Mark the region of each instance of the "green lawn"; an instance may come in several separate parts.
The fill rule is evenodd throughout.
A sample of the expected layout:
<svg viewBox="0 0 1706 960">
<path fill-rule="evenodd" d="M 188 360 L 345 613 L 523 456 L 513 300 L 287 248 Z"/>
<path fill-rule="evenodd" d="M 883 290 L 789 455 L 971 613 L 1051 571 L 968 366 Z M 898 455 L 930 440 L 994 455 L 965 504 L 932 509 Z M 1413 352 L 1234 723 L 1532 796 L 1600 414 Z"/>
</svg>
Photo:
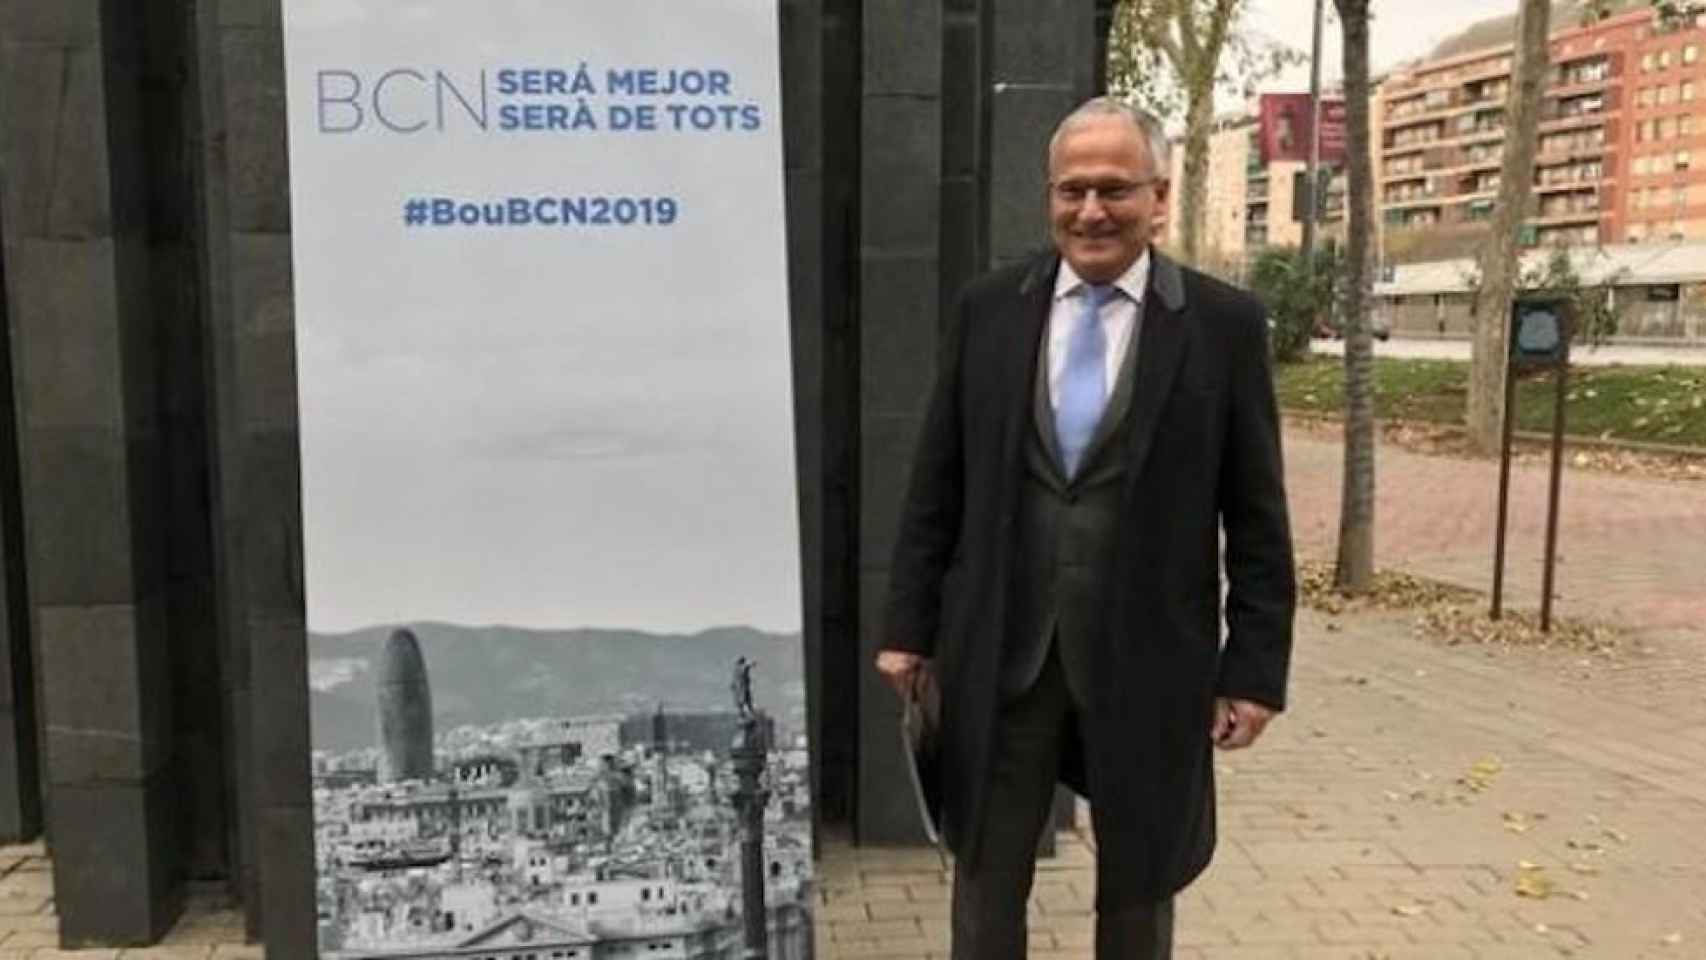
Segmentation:
<svg viewBox="0 0 1706 960">
<path fill-rule="evenodd" d="M 1565 429 L 1572 435 L 1706 447 L 1706 367 L 1577 367 L 1570 372 Z M 1376 358 L 1376 411 L 1380 418 L 1462 423 L 1467 394 L 1467 362 Z M 1319 357 L 1277 368 L 1276 383 L 1282 407 L 1289 410 L 1342 413 L 1343 361 L 1335 357 Z M 1518 384 L 1518 429 L 1550 432 L 1554 391 L 1551 373 L 1528 375 Z"/>
</svg>

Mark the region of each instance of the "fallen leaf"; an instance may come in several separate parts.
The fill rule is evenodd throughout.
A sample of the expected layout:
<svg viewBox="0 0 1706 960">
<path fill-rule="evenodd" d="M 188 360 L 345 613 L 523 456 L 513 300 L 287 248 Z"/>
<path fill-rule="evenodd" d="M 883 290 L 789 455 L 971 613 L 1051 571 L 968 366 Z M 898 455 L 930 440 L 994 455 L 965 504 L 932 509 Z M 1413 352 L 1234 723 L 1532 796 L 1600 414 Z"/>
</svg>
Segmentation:
<svg viewBox="0 0 1706 960">
<path fill-rule="evenodd" d="M 1548 899 L 1555 891 L 1555 885 L 1553 881 L 1542 875 L 1542 868 L 1530 866 L 1522 869 L 1515 881 L 1514 890 L 1518 896 L 1536 899 Z"/>
<path fill-rule="evenodd" d="M 1391 912 L 1396 915 L 1406 917 L 1415 917 L 1420 915 L 1425 912 L 1423 907 L 1414 905 L 1395 905 L 1391 908 Z"/>
</svg>

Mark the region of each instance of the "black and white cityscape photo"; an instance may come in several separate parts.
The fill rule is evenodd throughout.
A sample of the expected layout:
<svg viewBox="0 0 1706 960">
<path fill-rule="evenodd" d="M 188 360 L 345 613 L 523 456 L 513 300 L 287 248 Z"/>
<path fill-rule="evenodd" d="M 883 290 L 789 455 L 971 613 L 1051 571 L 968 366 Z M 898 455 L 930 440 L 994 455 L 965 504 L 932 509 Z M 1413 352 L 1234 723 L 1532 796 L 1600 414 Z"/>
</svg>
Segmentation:
<svg viewBox="0 0 1706 960">
<path fill-rule="evenodd" d="M 384 957 L 501 960 L 596 960 L 619 957 L 706 960 L 764 955 L 777 960 L 811 957 L 811 816 L 798 638 L 733 628 L 676 637 L 609 631 L 544 631 L 423 624 L 313 637 L 314 795 L 321 953 L 329 960 Z M 766 953 L 749 952 L 758 937 Z"/>
</svg>

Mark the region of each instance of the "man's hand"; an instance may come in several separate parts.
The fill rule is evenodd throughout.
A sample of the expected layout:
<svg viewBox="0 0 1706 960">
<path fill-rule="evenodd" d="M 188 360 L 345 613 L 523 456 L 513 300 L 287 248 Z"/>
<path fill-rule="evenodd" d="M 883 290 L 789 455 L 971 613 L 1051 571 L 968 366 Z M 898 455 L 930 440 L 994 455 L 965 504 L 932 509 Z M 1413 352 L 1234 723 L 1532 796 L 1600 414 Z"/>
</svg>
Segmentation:
<svg viewBox="0 0 1706 960">
<path fill-rule="evenodd" d="M 903 700 L 907 698 L 913 689 L 919 672 L 927 661 L 923 656 L 910 652 L 894 650 L 880 650 L 874 663 L 877 670 Z"/>
<path fill-rule="evenodd" d="M 1224 749 L 1238 749 L 1247 747 L 1255 741 L 1275 714 L 1274 710 L 1255 702 L 1232 698 L 1216 698 L 1211 733 L 1211 738 L 1215 745 Z"/>
</svg>

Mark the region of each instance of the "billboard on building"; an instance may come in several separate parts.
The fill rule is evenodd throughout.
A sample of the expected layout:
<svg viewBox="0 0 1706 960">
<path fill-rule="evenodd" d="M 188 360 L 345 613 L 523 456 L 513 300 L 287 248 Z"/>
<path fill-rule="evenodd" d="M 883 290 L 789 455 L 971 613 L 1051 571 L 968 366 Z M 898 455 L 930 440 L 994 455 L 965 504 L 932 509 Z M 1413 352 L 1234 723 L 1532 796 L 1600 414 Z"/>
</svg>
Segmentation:
<svg viewBox="0 0 1706 960">
<path fill-rule="evenodd" d="M 1258 117 L 1258 142 L 1261 161 L 1264 166 L 1280 161 L 1307 162 L 1310 154 L 1311 97 L 1306 94 L 1263 94 L 1259 96 Z M 1342 165 L 1345 155 L 1345 109 L 1343 100 L 1323 97 L 1321 101 L 1320 160 L 1327 166 Z"/>
<path fill-rule="evenodd" d="M 774 960 L 810 955 L 810 822 L 787 311 L 777 9 L 773 0 L 587 0 L 285 0 L 307 615 L 310 629 L 317 899 L 322 957 L 744 957 L 758 940 Z"/>
</svg>

